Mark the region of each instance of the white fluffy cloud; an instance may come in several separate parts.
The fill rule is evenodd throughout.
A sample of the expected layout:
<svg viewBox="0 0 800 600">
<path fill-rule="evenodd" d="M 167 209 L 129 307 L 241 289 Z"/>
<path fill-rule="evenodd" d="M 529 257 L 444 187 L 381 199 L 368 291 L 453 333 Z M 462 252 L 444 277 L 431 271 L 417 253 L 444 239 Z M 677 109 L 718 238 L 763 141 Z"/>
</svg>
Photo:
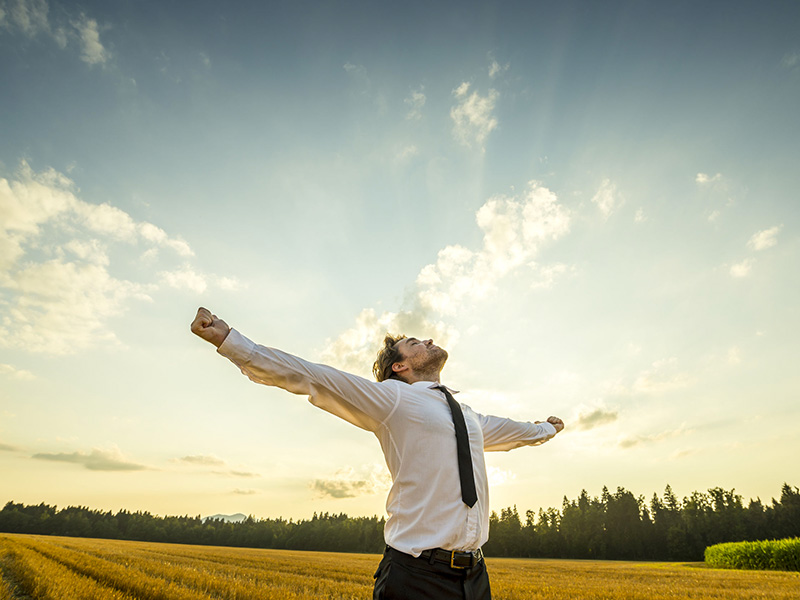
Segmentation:
<svg viewBox="0 0 800 600">
<path fill-rule="evenodd" d="M 717 173 L 712 176 L 701 172 L 696 175 L 695 180 L 697 184 L 704 185 L 714 183 L 721 181 L 722 177 L 721 173 Z"/>
<path fill-rule="evenodd" d="M 476 213 L 477 224 L 484 233 L 482 247 L 475 251 L 456 245 L 444 247 L 439 253 L 436 262 L 423 268 L 417 279 L 419 303 L 422 307 L 438 314 L 451 315 L 457 312 L 463 302 L 472 302 L 483 299 L 495 289 L 497 282 L 511 271 L 531 263 L 544 243 L 557 239 L 569 231 L 570 212 L 559 203 L 555 194 L 537 182 L 530 182 L 528 188 L 519 197 L 493 196 Z"/>
<path fill-rule="evenodd" d="M 81 59 L 88 64 L 92 65 L 105 63 L 109 57 L 108 51 L 104 47 L 100 40 L 100 37 L 96 20 L 87 18 L 83 15 L 81 19 L 73 24 L 78 33 L 82 47 Z"/>
<path fill-rule="evenodd" d="M 749 239 L 748 246 L 752 249 L 758 251 L 766 249 L 775 246 L 777 243 L 777 236 L 781 229 L 781 226 L 777 226 L 757 232 Z"/>
<path fill-rule="evenodd" d="M 34 379 L 34 375 L 29 371 L 21 369 L 18 369 L 12 365 L 6 364 L 0 364 L 0 374 L 9 377 L 17 379 L 28 380 Z"/>
<path fill-rule="evenodd" d="M 148 300 L 157 287 L 154 281 L 137 282 L 117 276 L 111 258 L 114 249 L 133 253 L 165 248 L 185 259 L 193 254 L 185 241 L 170 236 L 152 223 L 138 222 L 127 213 L 109 204 L 91 204 L 77 198 L 75 184 L 62 174 L 50 169 L 36 173 L 24 162 L 12 179 L 0 178 L 0 288 L 3 292 L 3 315 L 0 321 L 0 344 L 29 351 L 62 354 L 77 351 L 99 341 L 114 343 L 115 337 L 107 327 L 108 318 L 124 313 L 131 300 Z M 164 277 L 163 283 L 198 291 L 202 275 L 194 274 L 188 267 Z"/>
<path fill-rule="evenodd" d="M 366 375 L 386 332 L 431 337 L 445 345 L 453 346 L 458 338 L 458 332 L 445 320 L 457 315 L 465 305 L 471 306 L 491 296 L 502 278 L 515 270 L 527 267 L 534 286 L 540 280 L 542 287 L 552 285 L 553 277 L 567 270 L 562 264 L 552 267 L 538 265 L 533 261 L 543 245 L 566 234 L 570 224 L 570 213 L 550 190 L 533 181 L 522 194 L 512 197 L 500 195 L 491 197 L 476 213 L 476 221 L 483 233 L 482 246 L 473 250 L 460 245 L 447 246 L 438 252 L 437 261 L 422 268 L 418 275 L 406 309 L 380 313 L 366 308 L 356 319 L 355 325 L 333 340 L 328 341 L 321 355 L 325 361 L 355 373 Z"/>
<path fill-rule="evenodd" d="M 491 88 L 486 96 L 480 96 L 477 91 L 469 93 L 470 83 L 464 82 L 452 92 L 458 103 L 451 108 L 450 115 L 454 123 L 453 134 L 457 141 L 463 145 L 470 148 L 474 145 L 483 150 L 483 146 L 488 136 L 498 125 L 498 121 L 493 113 L 499 93 Z"/>
<path fill-rule="evenodd" d="M 731 266 L 729 271 L 732 277 L 737 278 L 742 278 L 746 277 L 750 274 L 753 265 L 755 261 L 751 257 L 742 261 Z"/>
<path fill-rule="evenodd" d="M 158 274 L 161 282 L 173 288 L 180 289 L 187 289 L 199 294 L 204 292 L 207 288 L 206 278 L 190 267 L 186 266 L 180 269 L 172 271 L 163 271 Z"/>
</svg>

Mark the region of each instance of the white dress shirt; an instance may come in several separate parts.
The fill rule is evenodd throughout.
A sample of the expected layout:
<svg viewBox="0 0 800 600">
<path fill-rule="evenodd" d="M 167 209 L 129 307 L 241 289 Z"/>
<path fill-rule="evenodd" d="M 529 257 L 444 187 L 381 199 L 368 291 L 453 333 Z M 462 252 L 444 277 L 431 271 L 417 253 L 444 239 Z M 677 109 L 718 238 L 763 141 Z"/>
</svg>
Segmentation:
<svg viewBox="0 0 800 600">
<path fill-rule="evenodd" d="M 478 501 L 471 509 L 462 502 L 456 450 L 456 438 L 451 412 L 442 391 L 433 388 L 436 382 L 416 382 L 412 385 L 392 379 L 379 383 L 323 365 L 312 363 L 279 350 L 257 345 L 232 328 L 218 352 L 233 362 L 253 381 L 281 388 L 296 394 L 307 395 L 312 404 L 374 434 L 380 443 L 393 481 L 386 506 L 388 516 L 384 533 L 386 543 L 397 550 L 416 556 L 426 549 L 476 550 L 487 541 L 489 528 L 488 483 L 483 451 L 505 451 L 522 446 L 542 444 L 557 434 L 554 426 L 546 422 L 537 424 L 480 414 L 461 403 L 468 432 Z"/>
</svg>

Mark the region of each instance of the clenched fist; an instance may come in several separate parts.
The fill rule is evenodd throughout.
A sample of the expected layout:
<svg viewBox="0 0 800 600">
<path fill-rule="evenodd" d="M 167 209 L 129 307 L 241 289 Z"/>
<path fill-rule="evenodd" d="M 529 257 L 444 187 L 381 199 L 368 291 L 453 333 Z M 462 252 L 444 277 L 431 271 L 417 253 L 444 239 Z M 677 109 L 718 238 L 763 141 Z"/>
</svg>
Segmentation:
<svg viewBox="0 0 800 600">
<path fill-rule="evenodd" d="M 221 345 L 227 336 L 230 330 L 229 326 L 206 308 L 200 307 L 195 318 L 191 325 L 191 331 L 195 334 L 217 347 Z"/>
</svg>

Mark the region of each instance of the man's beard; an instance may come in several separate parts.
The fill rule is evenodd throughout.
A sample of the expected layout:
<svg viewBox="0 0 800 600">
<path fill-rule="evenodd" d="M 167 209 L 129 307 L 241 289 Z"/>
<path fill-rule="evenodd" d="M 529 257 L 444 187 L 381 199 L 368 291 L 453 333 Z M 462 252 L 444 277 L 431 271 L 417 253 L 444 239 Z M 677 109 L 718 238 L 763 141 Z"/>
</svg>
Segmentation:
<svg viewBox="0 0 800 600">
<path fill-rule="evenodd" d="M 424 357 L 419 357 L 419 361 L 416 365 L 412 365 L 412 368 L 419 373 L 438 373 L 443 367 L 449 356 L 446 350 L 437 346 L 437 347 L 430 349 Z"/>
</svg>

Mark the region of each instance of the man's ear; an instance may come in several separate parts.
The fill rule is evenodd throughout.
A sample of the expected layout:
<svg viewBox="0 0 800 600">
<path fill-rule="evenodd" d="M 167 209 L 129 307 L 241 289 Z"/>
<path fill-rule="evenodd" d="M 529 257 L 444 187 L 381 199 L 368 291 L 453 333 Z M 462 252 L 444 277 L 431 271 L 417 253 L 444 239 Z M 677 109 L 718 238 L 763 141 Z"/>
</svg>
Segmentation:
<svg viewBox="0 0 800 600">
<path fill-rule="evenodd" d="M 408 370 L 408 366 L 405 363 L 401 362 L 396 362 L 392 364 L 392 369 L 393 373 L 398 374 Z"/>
</svg>

